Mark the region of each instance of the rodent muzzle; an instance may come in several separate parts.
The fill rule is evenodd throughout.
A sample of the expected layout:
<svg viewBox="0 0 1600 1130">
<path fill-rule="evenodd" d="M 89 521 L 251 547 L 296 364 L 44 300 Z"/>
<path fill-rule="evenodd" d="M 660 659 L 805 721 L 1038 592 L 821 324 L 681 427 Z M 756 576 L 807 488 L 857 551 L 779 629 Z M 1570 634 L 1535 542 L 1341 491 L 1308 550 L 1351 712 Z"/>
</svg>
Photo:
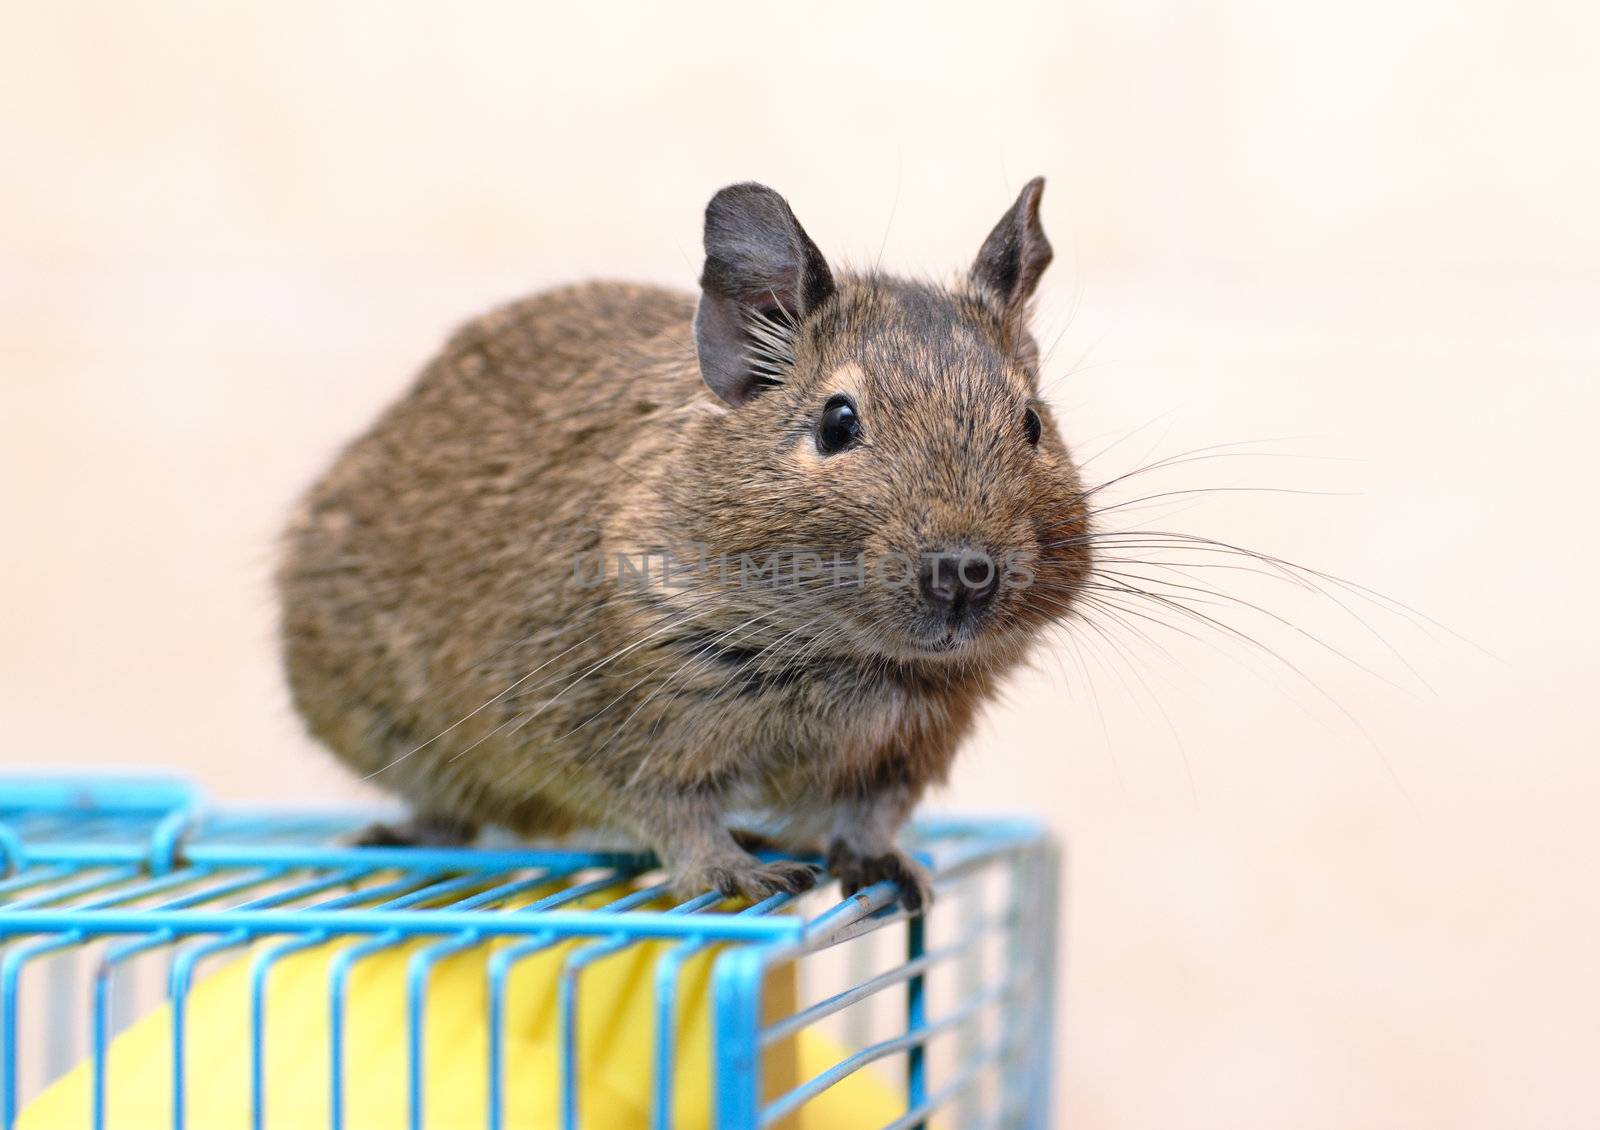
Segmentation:
<svg viewBox="0 0 1600 1130">
<path fill-rule="evenodd" d="M 990 602 L 1000 585 L 1000 567 L 987 553 L 970 550 L 930 550 L 922 553 L 918 587 L 925 602 L 943 617 L 953 622 L 965 616 L 977 615 Z"/>
</svg>

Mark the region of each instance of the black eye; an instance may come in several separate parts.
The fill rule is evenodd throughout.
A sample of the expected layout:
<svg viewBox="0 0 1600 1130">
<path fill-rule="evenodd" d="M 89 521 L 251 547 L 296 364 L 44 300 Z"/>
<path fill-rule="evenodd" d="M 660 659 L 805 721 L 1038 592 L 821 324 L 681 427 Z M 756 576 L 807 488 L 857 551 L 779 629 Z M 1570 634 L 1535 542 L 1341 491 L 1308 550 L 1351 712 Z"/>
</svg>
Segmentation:
<svg viewBox="0 0 1600 1130">
<path fill-rule="evenodd" d="M 854 403 L 847 396 L 837 395 L 827 400 L 818 422 L 816 437 L 818 451 L 825 455 L 836 454 L 858 443 L 860 436 L 860 426 Z"/>
<path fill-rule="evenodd" d="M 1039 443 L 1042 433 L 1042 421 L 1039 415 L 1031 406 L 1025 410 L 1025 430 L 1028 443 L 1035 446 Z"/>
</svg>

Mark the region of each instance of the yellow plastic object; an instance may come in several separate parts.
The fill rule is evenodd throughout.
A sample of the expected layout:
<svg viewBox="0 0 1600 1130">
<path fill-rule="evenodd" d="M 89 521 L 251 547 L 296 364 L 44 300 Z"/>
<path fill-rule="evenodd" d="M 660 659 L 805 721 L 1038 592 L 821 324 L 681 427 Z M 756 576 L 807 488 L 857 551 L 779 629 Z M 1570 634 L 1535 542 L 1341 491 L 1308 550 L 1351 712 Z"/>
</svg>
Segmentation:
<svg viewBox="0 0 1600 1130">
<path fill-rule="evenodd" d="M 673 941 L 637 944 L 599 961 L 581 973 L 578 1028 L 579 1124 L 595 1130 L 648 1128 L 653 1094 L 654 963 Z M 265 1124 L 278 1130 L 319 1130 L 330 1125 L 329 968 L 335 954 L 362 939 L 346 938 L 287 956 L 273 966 L 267 990 Z M 345 1125 L 351 1130 L 397 1130 L 408 1125 L 406 969 L 411 954 L 429 939 L 419 939 L 360 960 L 352 968 L 345 1013 Z M 487 1076 L 486 960 L 504 941 L 483 945 L 443 960 L 432 971 L 426 999 L 423 1124 L 431 1130 L 481 1129 L 486 1123 Z M 249 959 L 231 962 L 191 990 L 186 1010 L 186 1124 L 195 1130 L 243 1130 L 250 1126 L 249 1047 Z M 506 1126 L 518 1130 L 552 1130 L 559 1126 L 558 983 L 564 960 L 580 939 L 530 956 L 514 967 L 507 984 Z M 116 1130 L 150 1130 L 171 1125 L 171 1011 L 164 1005 L 115 1038 L 108 1053 L 107 1126 Z M 712 1125 L 709 983 L 714 949 L 685 962 L 680 983 L 673 1127 L 689 1130 Z M 849 1076 L 781 1124 L 787 1130 L 865 1130 L 890 1123 L 904 1111 L 903 1095 L 867 1070 Z M 85 1061 L 23 1110 L 20 1130 L 82 1130 L 90 1125 L 91 1065 Z M 764 1071 L 770 1098 L 835 1064 L 848 1053 L 819 1033 L 806 1031 L 768 1051 Z M 766 1009 L 772 1017 L 794 1010 L 793 966 L 769 975 Z"/>
</svg>

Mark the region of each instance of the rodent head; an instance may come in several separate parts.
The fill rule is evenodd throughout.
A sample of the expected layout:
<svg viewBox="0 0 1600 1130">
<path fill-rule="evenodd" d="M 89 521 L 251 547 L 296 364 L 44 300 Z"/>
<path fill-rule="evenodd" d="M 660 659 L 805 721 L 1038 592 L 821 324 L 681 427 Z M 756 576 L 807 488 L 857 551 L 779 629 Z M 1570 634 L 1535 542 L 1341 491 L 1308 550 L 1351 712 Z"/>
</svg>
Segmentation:
<svg viewBox="0 0 1600 1130">
<path fill-rule="evenodd" d="M 760 185 L 738 184 L 716 193 L 706 212 L 706 260 L 694 334 L 702 375 L 722 404 L 699 418 L 678 470 L 693 488 L 666 490 L 678 529 L 716 554 L 755 557 L 793 551 L 793 567 L 741 603 L 805 635 L 827 631 L 832 649 L 907 662 L 963 662 L 1015 651 L 1047 622 L 1065 616 L 1088 569 L 1085 502 L 1076 468 L 1039 391 L 1039 352 L 1027 328 L 1028 302 L 1053 254 L 1037 215 L 1044 181 L 1034 179 L 987 237 L 971 269 L 953 287 L 831 270 L 780 195 Z"/>
</svg>

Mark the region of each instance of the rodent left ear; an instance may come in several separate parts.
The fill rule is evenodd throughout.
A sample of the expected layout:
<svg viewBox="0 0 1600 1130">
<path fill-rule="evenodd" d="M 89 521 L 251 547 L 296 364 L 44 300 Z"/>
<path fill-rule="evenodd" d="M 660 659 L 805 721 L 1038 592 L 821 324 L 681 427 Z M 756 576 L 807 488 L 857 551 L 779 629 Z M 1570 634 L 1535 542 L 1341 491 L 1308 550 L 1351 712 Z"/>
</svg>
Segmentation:
<svg viewBox="0 0 1600 1130">
<path fill-rule="evenodd" d="M 1043 273 L 1053 259 L 1053 251 L 1038 219 L 1045 178 L 1036 176 L 1025 185 L 1016 201 L 987 237 L 971 270 L 972 279 L 997 303 L 1007 323 L 1019 320 Z"/>
<path fill-rule="evenodd" d="M 764 185 L 743 182 L 717 192 L 706 208 L 704 238 L 706 258 L 701 279 L 702 296 L 695 315 L 694 331 L 702 375 L 709 388 L 730 405 L 741 405 L 763 388 L 779 382 L 789 362 L 794 339 L 803 320 L 836 291 L 828 265 L 781 195 Z"/>
</svg>

